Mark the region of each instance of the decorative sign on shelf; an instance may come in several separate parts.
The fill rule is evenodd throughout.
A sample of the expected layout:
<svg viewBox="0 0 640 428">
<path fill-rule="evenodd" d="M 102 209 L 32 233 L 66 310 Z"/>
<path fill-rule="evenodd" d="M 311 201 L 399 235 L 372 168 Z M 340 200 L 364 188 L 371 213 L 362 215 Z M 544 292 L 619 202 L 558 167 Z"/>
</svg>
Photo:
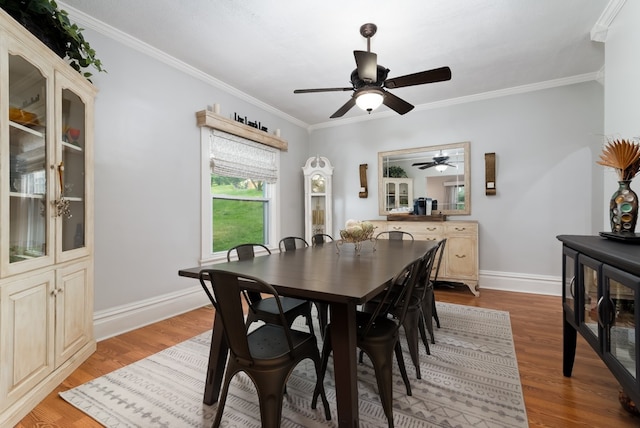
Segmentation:
<svg viewBox="0 0 640 428">
<path fill-rule="evenodd" d="M 268 132 L 268 128 L 261 125 L 261 123 L 257 121 L 249 121 L 246 116 L 242 117 L 238 115 L 234 111 L 234 118 L 237 122 L 245 124 L 254 128 L 259 129 L 265 132 Z"/>
</svg>

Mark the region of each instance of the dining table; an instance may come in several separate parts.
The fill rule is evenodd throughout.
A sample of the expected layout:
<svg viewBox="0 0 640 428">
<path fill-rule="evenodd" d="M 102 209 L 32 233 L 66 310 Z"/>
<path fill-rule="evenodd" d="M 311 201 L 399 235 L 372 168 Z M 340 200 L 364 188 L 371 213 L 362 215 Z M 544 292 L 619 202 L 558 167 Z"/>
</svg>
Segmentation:
<svg viewBox="0 0 640 428">
<path fill-rule="evenodd" d="M 272 285 L 280 295 L 327 303 L 330 309 L 331 334 L 335 379 L 337 418 L 339 427 L 359 427 L 359 419 L 357 377 L 356 316 L 357 307 L 381 293 L 406 264 L 424 255 L 428 249 L 435 245 L 436 241 L 380 239 L 365 241 L 358 253 L 353 244 L 336 241 L 315 246 L 238 261 L 232 261 L 187 268 L 179 270 L 179 276 L 198 278 L 202 269 L 216 269 L 256 277 Z M 217 402 L 223 379 L 228 350 L 222 329 L 215 326 L 220 322 L 215 316 L 203 402 L 209 405 Z"/>
</svg>

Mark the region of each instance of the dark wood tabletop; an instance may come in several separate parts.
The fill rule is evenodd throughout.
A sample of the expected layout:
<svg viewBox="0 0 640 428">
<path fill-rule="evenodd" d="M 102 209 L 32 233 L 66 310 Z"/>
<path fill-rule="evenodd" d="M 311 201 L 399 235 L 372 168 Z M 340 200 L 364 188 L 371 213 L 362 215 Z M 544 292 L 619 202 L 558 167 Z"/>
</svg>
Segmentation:
<svg viewBox="0 0 640 428">
<path fill-rule="evenodd" d="M 374 245 L 373 241 L 365 242 L 359 255 L 355 255 L 354 244 L 341 244 L 339 254 L 335 243 L 327 243 L 323 245 L 264 256 L 259 256 L 249 260 L 228 262 L 179 270 L 179 276 L 198 278 L 200 270 L 213 268 L 257 277 L 272 285 L 282 295 L 326 302 L 330 304 L 332 331 L 333 358 L 336 382 L 337 419 L 340 427 L 357 427 L 359 423 L 358 409 L 356 341 L 355 320 L 356 306 L 367 301 L 381 292 L 392 278 L 408 263 L 422 256 L 430 248 L 435 245 L 435 241 L 380 240 Z M 216 402 L 219 394 L 228 350 L 221 332 L 214 328 L 205 392 L 204 403 L 209 404 Z"/>
</svg>

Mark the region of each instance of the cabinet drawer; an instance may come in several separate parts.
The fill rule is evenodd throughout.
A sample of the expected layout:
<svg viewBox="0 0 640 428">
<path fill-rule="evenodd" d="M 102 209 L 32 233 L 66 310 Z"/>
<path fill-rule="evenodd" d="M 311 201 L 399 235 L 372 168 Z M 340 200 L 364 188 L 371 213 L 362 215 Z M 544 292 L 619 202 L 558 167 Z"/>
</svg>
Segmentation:
<svg viewBox="0 0 640 428">
<path fill-rule="evenodd" d="M 461 223 L 459 224 L 445 224 L 445 232 L 447 236 L 466 235 L 477 235 L 477 223 Z"/>
</svg>

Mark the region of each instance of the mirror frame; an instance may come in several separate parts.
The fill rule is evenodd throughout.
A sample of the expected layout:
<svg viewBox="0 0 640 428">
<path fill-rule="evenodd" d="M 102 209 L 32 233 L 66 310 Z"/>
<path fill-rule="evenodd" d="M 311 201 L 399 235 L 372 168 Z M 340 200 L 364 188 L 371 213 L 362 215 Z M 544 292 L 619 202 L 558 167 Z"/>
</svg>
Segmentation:
<svg viewBox="0 0 640 428">
<path fill-rule="evenodd" d="M 378 203 L 380 216 L 386 216 L 392 213 L 385 211 L 384 203 L 383 166 L 385 157 L 400 156 L 405 156 L 411 154 L 415 154 L 419 157 L 421 153 L 439 151 L 445 151 L 460 148 L 464 148 L 464 175 L 465 197 L 465 208 L 461 210 L 437 210 L 441 213 L 448 216 L 453 215 L 470 215 L 471 211 L 470 163 L 470 141 L 457 143 L 398 150 L 390 151 L 378 152 Z"/>
</svg>

